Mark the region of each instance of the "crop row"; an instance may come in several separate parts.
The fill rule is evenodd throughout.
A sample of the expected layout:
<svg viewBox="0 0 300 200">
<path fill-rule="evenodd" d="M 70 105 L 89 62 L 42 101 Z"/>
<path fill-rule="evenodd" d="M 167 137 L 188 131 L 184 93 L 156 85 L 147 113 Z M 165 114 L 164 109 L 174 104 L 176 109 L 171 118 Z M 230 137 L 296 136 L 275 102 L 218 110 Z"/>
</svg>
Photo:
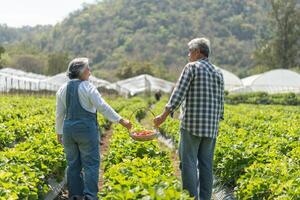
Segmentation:
<svg viewBox="0 0 300 200">
<path fill-rule="evenodd" d="M 0 99 L 1 104 L 0 113 L 0 199 L 6 200 L 21 199 L 43 199 L 44 196 L 50 189 L 48 185 L 48 178 L 62 179 L 65 166 L 65 160 L 62 146 L 57 144 L 54 132 L 54 114 L 55 103 L 54 98 L 21 97 L 15 96 L 2 96 Z"/>
<path fill-rule="evenodd" d="M 222 183 L 234 189 L 235 195 L 238 199 L 300 199 L 300 158 L 300 111 L 298 107 L 294 106 L 244 105 L 231 106 L 225 105 L 225 119 L 221 124 L 215 152 L 214 167 L 214 172 Z M 171 138 L 177 145 L 179 140 L 179 119 L 169 119 L 160 128 L 162 133 L 167 137 Z M 167 99 L 164 99 L 156 105 L 155 112 L 163 111 Z"/>
<path fill-rule="evenodd" d="M 104 168 L 104 185 L 100 195 L 102 199 L 108 199 L 112 200 L 123 199 L 155 199 L 159 200 L 178 199 L 190 199 L 186 193 L 182 191 L 180 182 L 174 174 L 174 169 L 168 152 L 161 150 L 158 141 L 144 142 L 137 142 L 131 139 L 127 130 L 119 125 L 113 125 L 113 135 L 111 139 L 109 150 L 105 156 L 104 161 L 102 164 Z M 138 107 L 148 107 L 147 103 L 143 100 L 135 97 L 133 100 L 127 100 L 127 106 L 120 112 L 122 116 L 126 116 L 129 117 Z M 144 129 L 137 121 L 141 120 L 145 114 L 145 110 L 140 110 L 134 114 L 132 121 L 137 120 L 134 124 L 135 129 Z"/>
</svg>

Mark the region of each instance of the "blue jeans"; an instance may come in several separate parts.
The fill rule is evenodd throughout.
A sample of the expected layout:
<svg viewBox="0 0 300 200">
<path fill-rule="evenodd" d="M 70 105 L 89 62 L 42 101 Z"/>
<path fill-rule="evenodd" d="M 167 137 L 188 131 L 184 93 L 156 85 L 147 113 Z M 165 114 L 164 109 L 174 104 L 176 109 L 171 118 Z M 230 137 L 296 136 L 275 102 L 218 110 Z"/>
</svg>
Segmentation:
<svg viewBox="0 0 300 200">
<path fill-rule="evenodd" d="M 179 148 L 180 166 L 182 178 L 183 189 L 185 189 L 189 192 L 191 196 L 198 200 L 211 200 L 212 193 L 213 179 L 213 172 L 212 174 L 213 166 L 213 161 L 214 151 L 216 140 L 212 138 L 202 137 L 195 136 L 189 133 L 185 130 L 181 129 L 181 135 Z"/>
<path fill-rule="evenodd" d="M 99 134 L 97 131 L 87 132 L 76 132 L 72 133 L 63 133 L 63 140 L 64 148 L 68 165 L 67 172 L 67 182 L 69 193 L 69 197 L 76 196 L 87 196 L 93 199 L 97 199 L 98 188 L 99 170 L 100 163 L 99 142 Z"/>
</svg>

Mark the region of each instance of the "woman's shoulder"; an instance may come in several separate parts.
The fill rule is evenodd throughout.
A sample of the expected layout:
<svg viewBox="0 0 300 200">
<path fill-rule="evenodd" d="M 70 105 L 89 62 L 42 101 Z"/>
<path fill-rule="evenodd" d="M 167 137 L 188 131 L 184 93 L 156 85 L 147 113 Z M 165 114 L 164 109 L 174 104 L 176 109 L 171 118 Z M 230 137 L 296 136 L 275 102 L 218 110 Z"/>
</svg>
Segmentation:
<svg viewBox="0 0 300 200">
<path fill-rule="evenodd" d="M 56 94 L 56 96 L 59 96 L 66 90 L 67 86 L 67 82 L 62 85 L 60 87 L 57 91 Z"/>
<path fill-rule="evenodd" d="M 83 81 L 82 81 L 80 85 L 81 88 L 89 92 L 90 92 L 96 89 L 96 86 L 94 84 L 87 80 Z"/>
<path fill-rule="evenodd" d="M 95 87 L 93 83 L 88 80 L 84 80 L 83 82 L 82 80 L 80 85 L 81 85 L 85 87 Z"/>
</svg>

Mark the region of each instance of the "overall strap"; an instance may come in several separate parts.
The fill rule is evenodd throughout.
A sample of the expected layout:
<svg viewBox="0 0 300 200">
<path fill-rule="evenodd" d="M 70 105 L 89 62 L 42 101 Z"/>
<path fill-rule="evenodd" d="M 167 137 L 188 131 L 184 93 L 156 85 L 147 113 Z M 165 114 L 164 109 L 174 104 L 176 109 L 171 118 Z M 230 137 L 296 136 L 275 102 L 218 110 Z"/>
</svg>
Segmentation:
<svg viewBox="0 0 300 200">
<path fill-rule="evenodd" d="M 79 108 L 78 107 L 79 98 L 78 95 L 78 87 L 81 81 L 79 80 L 70 80 L 67 85 L 66 98 L 66 110 L 67 110 L 66 114 L 66 118 L 68 119 L 72 119 L 77 118 L 76 114 L 76 110 L 81 109 Z"/>
<path fill-rule="evenodd" d="M 78 91 L 79 85 L 80 85 L 82 81 L 80 80 L 70 80 L 68 83 L 67 88 L 66 103 L 67 111 L 66 118 L 69 119 L 78 119 L 87 118 L 97 120 L 96 118 L 97 114 L 96 113 L 92 113 L 84 109 L 80 103 Z"/>
</svg>

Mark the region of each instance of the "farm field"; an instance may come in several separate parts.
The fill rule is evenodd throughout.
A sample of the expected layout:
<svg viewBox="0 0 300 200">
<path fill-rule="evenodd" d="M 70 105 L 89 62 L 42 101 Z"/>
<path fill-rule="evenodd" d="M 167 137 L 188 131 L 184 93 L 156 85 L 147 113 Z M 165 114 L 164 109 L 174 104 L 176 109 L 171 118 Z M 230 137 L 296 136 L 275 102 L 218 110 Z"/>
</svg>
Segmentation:
<svg viewBox="0 0 300 200">
<path fill-rule="evenodd" d="M 214 162 L 214 173 L 218 177 L 222 184 L 232 188 L 237 199 L 300 199 L 300 110 L 299 106 L 250 105 L 242 104 L 240 105 L 226 105 L 224 120 L 220 126 L 215 153 Z M 173 120 L 169 118 L 160 128 L 161 133 L 170 138 L 178 145 L 179 137 L 179 120 Z M 164 99 L 156 105 L 155 112 L 162 110 L 168 99 Z"/>
<path fill-rule="evenodd" d="M 300 199 L 300 111 L 299 106 L 245 105 L 225 105 L 225 119 L 221 125 L 215 153 L 215 174 L 221 183 L 234 190 L 234 194 L 237 199 Z M 43 199 L 51 189 L 48 184 L 48 178 L 54 178 L 58 181 L 63 178 L 66 165 L 62 145 L 57 143 L 54 127 L 55 111 L 55 97 L 17 96 L 0 96 L 0 199 Z M 103 181 L 99 195 L 100 199 L 190 199 L 185 191 L 181 189 L 180 177 L 176 176 L 176 171 L 170 151 L 166 150 L 158 140 L 143 143 L 134 141 L 130 138 L 127 130 L 119 125 L 110 123 L 99 114 L 98 119 L 104 135 L 109 128 L 112 133 L 106 152 L 101 152 L 101 161 Z M 158 104 L 151 100 L 140 97 L 136 97 L 129 99 L 106 99 L 122 116 L 130 118 L 133 112 L 138 108 L 151 106 L 152 111 L 157 114 L 161 112 L 168 99 L 164 98 Z M 177 147 L 179 139 L 179 120 L 169 118 L 166 123 L 161 126 L 161 133 L 166 137 L 172 139 Z M 143 129 L 139 121 L 146 117 L 145 111 L 141 110 L 132 115 L 132 121 L 137 129 Z"/>
<path fill-rule="evenodd" d="M 63 153 L 63 147 L 56 142 L 56 135 L 54 134 L 55 102 L 54 98 L 19 97 L 7 96 L 1 96 L 0 99 L 1 104 L 0 111 L 0 200 L 15 199 L 41 199 L 50 189 L 47 183 L 48 178 L 54 177 L 58 180 L 62 179 L 66 164 Z"/>
</svg>

